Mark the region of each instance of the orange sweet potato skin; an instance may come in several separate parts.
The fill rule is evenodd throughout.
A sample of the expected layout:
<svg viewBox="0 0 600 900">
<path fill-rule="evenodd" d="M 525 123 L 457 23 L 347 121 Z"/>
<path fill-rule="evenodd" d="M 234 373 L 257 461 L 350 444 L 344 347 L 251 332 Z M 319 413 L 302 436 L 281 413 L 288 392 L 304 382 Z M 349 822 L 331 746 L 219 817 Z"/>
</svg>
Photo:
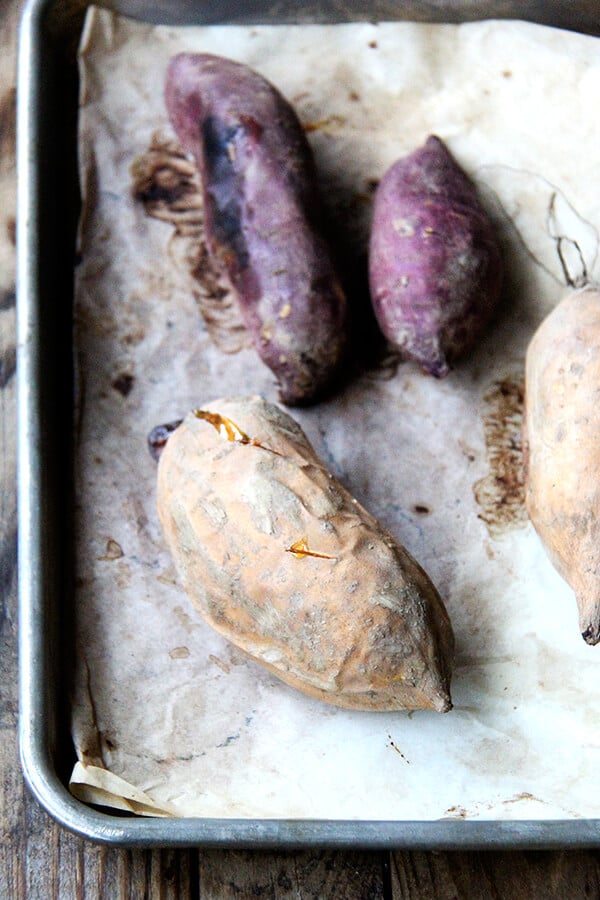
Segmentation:
<svg viewBox="0 0 600 900">
<path fill-rule="evenodd" d="M 530 343 L 526 360 L 524 439 L 526 492 L 526 503 L 530 518 L 556 568 L 575 592 L 579 613 L 580 630 L 585 641 L 593 645 L 600 641 L 600 292 L 589 289 L 568 294 L 541 324 Z"/>
<path fill-rule="evenodd" d="M 158 509 L 163 531 L 185 589 L 203 618 L 216 630 L 293 687 L 336 706 L 367 710 L 431 708 L 442 712 L 450 708 L 449 683 L 454 639 L 449 618 L 435 587 L 415 560 L 326 470 L 297 424 L 277 407 L 256 397 L 214 401 L 205 410 L 233 421 L 253 442 L 229 441 L 207 422 L 191 412 L 169 438 L 161 455 L 158 470 Z M 316 555 L 291 552 L 300 540 Z"/>
</svg>

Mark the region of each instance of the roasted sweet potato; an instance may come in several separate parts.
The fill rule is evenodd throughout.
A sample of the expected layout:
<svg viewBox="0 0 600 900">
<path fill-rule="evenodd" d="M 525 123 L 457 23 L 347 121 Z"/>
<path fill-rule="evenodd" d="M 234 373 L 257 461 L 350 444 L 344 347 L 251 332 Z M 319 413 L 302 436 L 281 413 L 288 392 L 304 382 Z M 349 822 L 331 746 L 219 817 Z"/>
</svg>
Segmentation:
<svg viewBox="0 0 600 900">
<path fill-rule="evenodd" d="M 492 316 L 500 295 L 502 262 L 499 245 L 490 220 L 479 200 L 475 187 L 438 137 L 430 136 L 424 146 L 392 165 L 379 184 L 375 197 L 369 251 L 369 274 L 372 303 L 383 334 L 404 357 L 415 361 L 427 372 L 437 377 L 447 375 L 451 362 L 471 349 Z"/>
<path fill-rule="evenodd" d="M 323 216 L 312 153 L 295 112 L 274 86 L 247 67 L 227 59 L 206 54 L 183 54 L 172 59 L 166 77 L 165 99 L 170 120 L 185 150 L 193 155 L 201 176 L 207 244 L 214 268 L 227 277 L 237 297 L 243 319 L 261 358 L 277 377 L 282 401 L 290 405 L 310 402 L 329 386 L 339 369 L 346 342 L 346 299 L 323 229 Z"/>
<path fill-rule="evenodd" d="M 298 425 L 277 407 L 257 397 L 219 400 L 189 414 L 167 440 L 158 465 L 158 511 L 163 530 L 183 585 L 199 612 L 211 626 L 284 681 L 303 692 L 337 706 L 365 710 L 432 709 L 444 712 L 451 707 L 449 686 L 454 638 L 447 612 L 433 584 L 412 557 L 326 470 Z"/>
<path fill-rule="evenodd" d="M 563 299 L 539 326 L 528 347 L 526 362 L 524 439 L 525 462 L 526 502 L 530 518 L 556 568 L 575 592 L 579 613 L 579 625 L 582 636 L 588 644 L 600 642 L 600 291 L 588 289 L 571 293 Z"/>
</svg>

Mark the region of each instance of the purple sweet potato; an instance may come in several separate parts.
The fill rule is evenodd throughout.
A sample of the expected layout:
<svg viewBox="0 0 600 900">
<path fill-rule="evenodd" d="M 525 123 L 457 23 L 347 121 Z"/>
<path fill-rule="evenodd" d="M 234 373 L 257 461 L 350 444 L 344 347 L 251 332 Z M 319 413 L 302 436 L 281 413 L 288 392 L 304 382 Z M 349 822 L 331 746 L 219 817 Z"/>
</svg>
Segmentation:
<svg viewBox="0 0 600 900">
<path fill-rule="evenodd" d="M 437 377 L 446 376 L 451 362 L 471 349 L 493 314 L 500 294 L 502 265 L 499 247 L 493 227 L 478 198 L 475 187 L 438 137 L 430 136 L 424 146 L 392 165 L 379 184 L 375 197 L 370 243 L 369 264 L 370 291 L 376 317 L 386 338 L 405 358 L 414 360 L 427 372 Z"/>
<path fill-rule="evenodd" d="M 316 186 L 316 173 L 312 153 L 296 114 L 276 88 L 247 66 L 213 55 L 184 53 L 173 58 L 167 71 L 165 97 L 170 120 L 185 150 L 193 156 L 201 174 L 207 244 L 213 267 L 227 277 L 238 300 L 243 319 L 261 359 L 277 376 L 282 402 L 292 405 L 311 401 L 329 385 L 339 368 L 345 346 L 347 302 L 323 230 L 323 213 Z"/>
</svg>

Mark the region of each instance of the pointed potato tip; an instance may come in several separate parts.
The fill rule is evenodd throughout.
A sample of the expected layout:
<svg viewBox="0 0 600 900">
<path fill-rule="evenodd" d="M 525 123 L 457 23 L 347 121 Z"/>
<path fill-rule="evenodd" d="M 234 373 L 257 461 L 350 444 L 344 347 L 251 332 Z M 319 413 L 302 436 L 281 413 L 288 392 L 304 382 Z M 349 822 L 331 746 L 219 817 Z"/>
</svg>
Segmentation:
<svg viewBox="0 0 600 900">
<path fill-rule="evenodd" d="M 433 708 L 438 712 L 443 713 L 449 712 L 453 708 L 453 704 L 450 695 L 446 694 L 447 695 L 441 695 L 435 700 Z"/>
<path fill-rule="evenodd" d="M 430 709 L 442 713 L 452 710 L 453 706 L 448 683 L 442 683 L 437 685 L 435 689 L 428 691 L 426 706 Z"/>
<path fill-rule="evenodd" d="M 432 361 L 419 361 L 423 371 L 437 379 L 443 379 L 450 373 L 450 367 L 445 357 L 441 356 Z"/>
<path fill-rule="evenodd" d="M 420 367 L 425 374 L 441 380 L 445 378 L 450 372 L 451 368 L 446 355 L 438 345 L 435 349 L 429 347 L 423 348 L 424 347 L 400 348 L 401 352 L 406 359 L 410 360 Z"/>
<path fill-rule="evenodd" d="M 600 598 L 597 594 L 597 590 L 591 591 L 588 590 L 576 595 L 577 604 L 579 609 L 579 622 L 582 639 L 590 646 L 594 646 L 600 642 Z"/>
<path fill-rule="evenodd" d="M 600 623 L 590 624 L 582 630 L 581 634 L 583 639 L 588 645 L 593 646 L 597 645 L 600 641 Z"/>
</svg>

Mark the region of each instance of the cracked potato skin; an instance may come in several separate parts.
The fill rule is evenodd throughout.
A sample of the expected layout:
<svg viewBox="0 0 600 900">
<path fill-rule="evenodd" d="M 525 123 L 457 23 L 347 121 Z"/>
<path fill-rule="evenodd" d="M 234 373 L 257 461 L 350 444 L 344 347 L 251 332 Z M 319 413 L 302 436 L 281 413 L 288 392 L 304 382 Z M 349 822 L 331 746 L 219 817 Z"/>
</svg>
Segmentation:
<svg viewBox="0 0 600 900">
<path fill-rule="evenodd" d="M 278 407 L 254 396 L 214 401 L 200 414 L 191 412 L 171 435 L 160 457 L 158 472 L 158 511 L 163 530 L 183 585 L 202 617 L 216 630 L 292 687 L 336 706 L 362 710 L 432 709 L 446 712 L 451 706 L 449 687 L 454 639 L 447 612 L 431 580 L 401 545 L 327 471 L 297 424 Z M 231 420 L 251 441 L 227 440 L 206 419 L 217 416 Z"/>
<path fill-rule="evenodd" d="M 221 57 L 205 54 L 182 53 L 172 59 L 166 75 L 165 98 L 170 120 L 185 150 L 193 156 L 201 175 L 207 244 L 214 269 L 225 275 L 234 290 L 246 328 L 261 359 L 274 372 L 279 384 L 281 401 L 289 405 L 308 404 L 329 388 L 339 371 L 346 344 L 347 300 L 323 228 L 323 213 L 312 152 L 293 108 L 270 83 L 248 67 Z"/>
</svg>

